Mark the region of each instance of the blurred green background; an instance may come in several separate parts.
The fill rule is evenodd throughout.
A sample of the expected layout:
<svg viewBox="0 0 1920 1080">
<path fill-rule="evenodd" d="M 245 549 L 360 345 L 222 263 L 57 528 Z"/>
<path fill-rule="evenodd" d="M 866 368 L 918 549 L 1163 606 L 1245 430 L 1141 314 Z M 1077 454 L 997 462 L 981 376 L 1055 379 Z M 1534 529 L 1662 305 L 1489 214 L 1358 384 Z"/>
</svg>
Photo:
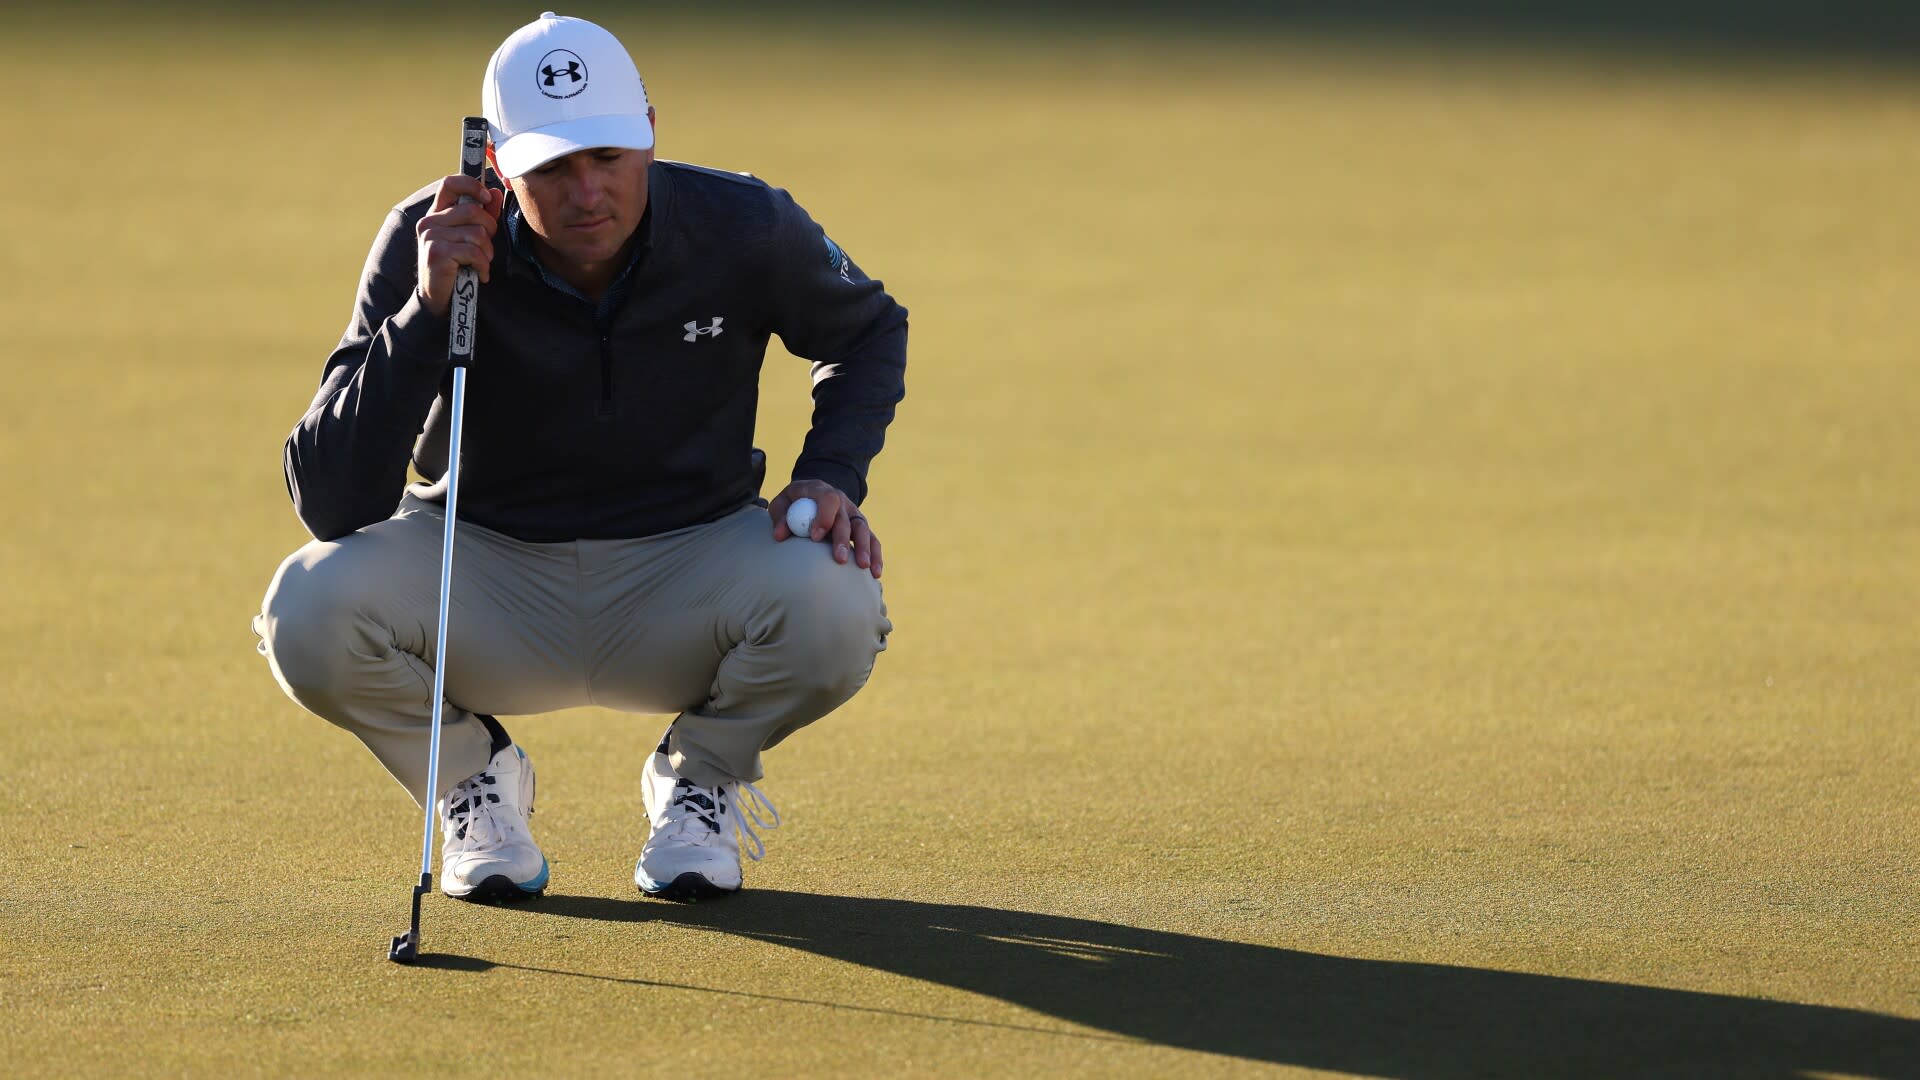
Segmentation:
<svg viewBox="0 0 1920 1080">
<path fill-rule="evenodd" d="M 549 898 L 515 911 L 429 902 L 425 970 L 384 963 L 417 859 L 417 813 L 359 746 L 280 695 L 246 628 L 275 565 L 305 538 L 287 503 L 278 453 L 347 317 L 360 262 L 388 206 L 447 168 L 488 53 L 538 7 L 61 8 L 0 16 L 7 101 L 0 412 L 0 732 L 12 809 L 0 817 L 0 1051 L 24 1073 L 623 1071 L 1132 1075 L 1297 1068 L 1370 1075 L 1915 1075 L 1919 1059 L 1920 387 L 1917 18 L 1895 5 L 1200 5 L 572 8 L 624 37 L 660 111 L 660 153 L 784 185 L 914 313 L 908 396 L 871 480 L 897 634 L 862 696 L 771 755 L 766 786 L 789 819 L 739 898 L 690 910 L 640 900 L 629 877 L 644 831 L 636 775 L 663 721 L 584 710 L 513 723 L 542 772 L 539 835 L 556 869 Z M 774 351 L 764 376 L 762 441 L 781 475 L 807 422 L 806 366 Z"/>
</svg>

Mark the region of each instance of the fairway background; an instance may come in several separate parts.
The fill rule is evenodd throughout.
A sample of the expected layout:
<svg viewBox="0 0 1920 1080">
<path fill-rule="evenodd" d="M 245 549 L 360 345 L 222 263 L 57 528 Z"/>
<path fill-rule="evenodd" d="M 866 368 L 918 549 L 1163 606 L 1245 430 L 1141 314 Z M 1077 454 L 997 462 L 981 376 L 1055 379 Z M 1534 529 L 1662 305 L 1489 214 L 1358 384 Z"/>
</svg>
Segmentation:
<svg viewBox="0 0 1920 1080">
<path fill-rule="evenodd" d="M 638 901 L 628 880 L 643 833 L 636 773 L 662 722 L 583 710 L 512 723 L 541 768 L 539 834 L 554 864 L 553 899 L 514 911 L 429 903 L 426 949 L 467 959 L 412 972 L 381 961 L 417 860 L 417 812 L 360 747 L 280 695 L 246 627 L 275 564 L 305 538 L 287 503 L 278 453 L 345 321 L 366 246 L 391 203 L 447 168 L 488 52 L 535 9 L 464 6 L 460 22 L 342 7 L 291 18 L 85 9 L 79 18 L 4 17 L 8 119 L 0 298 L 0 731 L 11 807 L 0 817 L 0 1044 L 12 1072 L 680 1071 L 684 1063 L 788 1071 L 1163 1073 L 1272 1063 L 1387 1075 L 1675 1072 L 1915 1074 L 1920 1027 L 1915 777 L 1920 774 L 1920 323 L 1916 323 L 1920 85 L 1890 60 L 1840 48 L 1715 54 L 1687 35 L 1584 50 L 1553 34 L 1415 36 L 1249 19 L 939 19 L 844 11 L 812 18 L 579 8 L 628 40 L 661 113 L 662 155 L 761 175 L 786 188 L 913 311 L 909 395 L 871 479 L 897 634 L 863 695 L 771 756 L 768 789 L 788 819 L 740 899 L 691 911 Z M 776 352 L 767 360 L 761 440 L 781 473 L 805 428 L 806 366 Z"/>
</svg>

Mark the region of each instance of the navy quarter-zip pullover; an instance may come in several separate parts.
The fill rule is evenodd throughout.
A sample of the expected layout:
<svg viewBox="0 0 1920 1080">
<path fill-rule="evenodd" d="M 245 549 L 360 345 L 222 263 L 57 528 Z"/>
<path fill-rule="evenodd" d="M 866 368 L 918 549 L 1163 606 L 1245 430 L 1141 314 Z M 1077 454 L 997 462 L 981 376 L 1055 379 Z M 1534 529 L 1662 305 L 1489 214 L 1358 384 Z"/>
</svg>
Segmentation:
<svg viewBox="0 0 1920 1080">
<path fill-rule="evenodd" d="M 866 497 L 866 473 L 903 394 L 908 313 L 841 250 L 787 193 L 749 176 L 656 160 L 649 172 L 649 201 L 632 262 L 598 307 L 544 271 L 505 223 L 496 234 L 491 280 L 480 288 L 476 345 L 465 394 L 460 517 L 530 543 L 640 537 L 712 521 L 756 497 L 750 459 L 761 365 L 771 334 L 813 365 L 813 421 L 791 476 L 828 482 L 858 502 Z M 319 392 L 285 444 L 285 474 L 297 514 L 316 539 L 331 540 L 391 516 L 405 490 L 408 462 L 429 479 L 413 492 L 432 501 L 443 501 L 451 388 L 447 322 L 425 310 L 417 294 L 416 225 L 431 209 L 437 183 L 415 193 L 389 213 L 366 262 L 350 324 L 325 366 Z M 510 194 L 503 214 L 518 213 Z"/>
</svg>

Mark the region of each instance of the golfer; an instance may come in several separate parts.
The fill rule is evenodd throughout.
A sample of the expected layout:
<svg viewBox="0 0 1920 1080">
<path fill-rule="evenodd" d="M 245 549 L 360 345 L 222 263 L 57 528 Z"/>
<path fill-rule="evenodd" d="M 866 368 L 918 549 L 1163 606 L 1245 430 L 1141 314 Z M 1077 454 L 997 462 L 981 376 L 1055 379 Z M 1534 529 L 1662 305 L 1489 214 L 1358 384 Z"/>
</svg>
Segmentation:
<svg viewBox="0 0 1920 1080">
<path fill-rule="evenodd" d="M 535 790 L 533 763 L 497 718 L 588 705 L 677 716 L 640 773 L 650 830 L 634 878 L 647 895 L 696 900 L 741 887 L 741 835 L 757 860 L 779 815 L 757 789 L 763 751 L 841 705 L 864 685 L 891 629 L 881 597 L 882 545 L 859 506 L 903 386 L 908 314 L 783 191 L 748 176 L 655 159 L 655 109 L 623 44 L 595 23 L 548 14 L 511 34 L 489 60 L 482 88 L 493 178 L 444 177 L 390 211 L 365 264 L 351 320 L 283 454 L 294 509 L 314 538 L 278 568 L 255 626 L 277 682 L 299 705 L 356 735 L 423 806 L 435 799 L 443 833 L 441 888 L 453 898 L 500 900 L 539 894 L 550 868 L 529 829 Z M 451 378 L 448 350 L 450 296 L 460 267 L 473 267 L 482 283 L 478 335 L 464 411 L 461 487 L 445 677 L 442 790 L 426 790 Z M 771 335 L 813 363 L 813 420 L 789 483 L 768 503 L 758 497 L 762 464 L 752 446 L 760 368 Z M 784 512 L 803 496 L 818 504 L 810 533 L 790 536 Z"/>
</svg>

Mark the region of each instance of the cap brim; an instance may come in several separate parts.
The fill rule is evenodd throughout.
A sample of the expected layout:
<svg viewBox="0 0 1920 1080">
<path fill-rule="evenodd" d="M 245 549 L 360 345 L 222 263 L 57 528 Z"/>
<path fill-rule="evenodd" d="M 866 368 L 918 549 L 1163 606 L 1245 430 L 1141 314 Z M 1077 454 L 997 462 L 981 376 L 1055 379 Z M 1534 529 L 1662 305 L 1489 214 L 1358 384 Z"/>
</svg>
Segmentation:
<svg viewBox="0 0 1920 1080">
<path fill-rule="evenodd" d="M 495 157 L 503 177 L 517 177 L 561 156 L 582 150 L 607 147 L 638 150 L 652 149 L 655 135 L 646 116 L 604 115 L 567 120 L 517 134 L 494 145 Z M 500 131 L 496 126 L 493 133 L 497 140 Z"/>
</svg>

